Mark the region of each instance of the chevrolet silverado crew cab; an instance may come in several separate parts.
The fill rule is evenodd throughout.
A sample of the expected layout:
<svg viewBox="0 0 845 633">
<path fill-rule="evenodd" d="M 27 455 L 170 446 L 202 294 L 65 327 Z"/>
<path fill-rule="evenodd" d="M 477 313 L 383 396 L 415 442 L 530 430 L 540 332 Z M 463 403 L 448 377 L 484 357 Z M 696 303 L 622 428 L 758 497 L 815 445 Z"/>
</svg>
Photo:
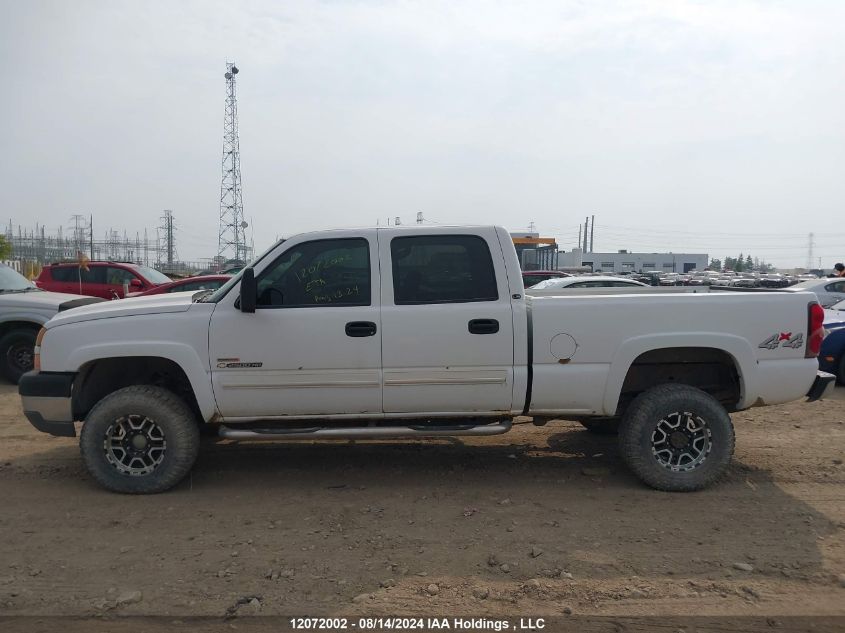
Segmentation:
<svg viewBox="0 0 845 633">
<path fill-rule="evenodd" d="M 191 469 L 199 449 L 201 427 L 233 440 L 299 440 L 491 435 L 508 432 L 515 416 L 532 416 L 536 425 L 557 419 L 577 420 L 593 430 L 618 431 L 620 453 L 643 482 L 661 490 L 692 491 L 710 484 L 727 468 L 735 446 L 730 412 L 807 397 L 818 400 L 833 384 L 833 376 L 818 372 L 817 356 L 823 336 L 823 311 L 812 293 L 632 294 L 526 297 L 516 254 L 508 233 L 501 227 L 392 227 L 305 233 L 276 244 L 216 292 L 152 296 L 86 306 L 56 315 L 37 336 L 36 369 L 22 378 L 19 388 L 25 414 L 37 429 L 56 435 L 75 436 L 79 421 L 82 459 L 95 480 L 110 490 L 131 493 L 161 492 L 177 484 Z"/>
</svg>

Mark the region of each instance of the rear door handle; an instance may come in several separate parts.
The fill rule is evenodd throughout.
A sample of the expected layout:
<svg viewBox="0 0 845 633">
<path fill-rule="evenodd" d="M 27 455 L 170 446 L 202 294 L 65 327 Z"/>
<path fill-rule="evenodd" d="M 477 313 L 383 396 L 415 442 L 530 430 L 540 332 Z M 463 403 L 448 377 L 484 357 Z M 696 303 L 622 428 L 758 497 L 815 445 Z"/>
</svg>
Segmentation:
<svg viewBox="0 0 845 633">
<path fill-rule="evenodd" d="M 374 336 L 377 331 L 377 327 L 374 322 L 360 321 L 355 322 L 350 322 L 345 325 L 345 334 L 350 337 L 365 337 Z"/>
<path fill-rule="evenodd" d="M 499 322 L 494 319 L 474 319 L 469 321 L 468 326 L 468 331 L 473 334 L 477 334 L 481 335 L 486 334 L 496 334 L 499 330 Z"/>
</svg>

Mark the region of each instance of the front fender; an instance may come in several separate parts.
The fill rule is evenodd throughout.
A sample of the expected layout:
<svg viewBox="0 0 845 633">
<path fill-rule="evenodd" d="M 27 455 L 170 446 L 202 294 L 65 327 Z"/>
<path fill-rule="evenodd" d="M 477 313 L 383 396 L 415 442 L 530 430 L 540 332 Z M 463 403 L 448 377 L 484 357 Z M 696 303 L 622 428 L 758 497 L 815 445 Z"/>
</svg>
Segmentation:
<svg viewBox="0 0 845 633">
<path fill-rule="evenodd" d="M 740 401 L 737 407 L 741 409 L 751 405 L 749 401 L 757 389 L 753 383 L 755 373 L 751 370 L 757 362 L 754 350 L 746 339 L 738 336 L 720 333 L 700 333 L 674 333 L 647 335 L 631 338 L 623 342 L 615 352 L 606 382 L 603 403 L 604 411 L 609 415 L 613 415 L 616 411 L 624 382 L 630 368 L 636 359 L 644 353 L 661 349 L 685 347 L 712 348 L 726 352 L 734 361 L 740 379 Z"/>
<path fill-rule="evenodd" d="M 36 310 L 26 309 L 13 309 L 10 310 L 4 309 L 0 320 L 0 324 L 12 322 L 24 322 L 31 323 L 38 326 L 44 326 L 53 314 L 45 314 Z"/>
<path fill-rule="evenodd" d="M 193 347 L 187 344 L 171 341 L 132 341 L 128 342 L 104 342 L 87 345 L 73 349 L 67 359 L 67 365 L 78 371 L 87 363 L 99 360 L 122 357 L 161 357 L 172 361 L 184 370 L 194 392 L 203 419 L 208 421 L 216 414 L 216 408 L 209 377 L 207 363 L 200 358 Z"/>
</svg>

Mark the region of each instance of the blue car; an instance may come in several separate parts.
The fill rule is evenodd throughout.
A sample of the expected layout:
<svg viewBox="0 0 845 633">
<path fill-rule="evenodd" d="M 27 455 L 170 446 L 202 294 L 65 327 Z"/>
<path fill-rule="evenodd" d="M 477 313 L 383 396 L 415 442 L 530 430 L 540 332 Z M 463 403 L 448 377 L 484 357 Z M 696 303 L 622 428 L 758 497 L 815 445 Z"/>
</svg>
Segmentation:
<svg viewBox="0 0 845 633">
<path fill-rule="evenodd" d="M 822 344 L 818 360 L 820 369 L 836 375 L 839 383 L 845 383 L 845 301 L 841 301 L 825 311 L 824 327 L 827 334 Z"/>
</svg>

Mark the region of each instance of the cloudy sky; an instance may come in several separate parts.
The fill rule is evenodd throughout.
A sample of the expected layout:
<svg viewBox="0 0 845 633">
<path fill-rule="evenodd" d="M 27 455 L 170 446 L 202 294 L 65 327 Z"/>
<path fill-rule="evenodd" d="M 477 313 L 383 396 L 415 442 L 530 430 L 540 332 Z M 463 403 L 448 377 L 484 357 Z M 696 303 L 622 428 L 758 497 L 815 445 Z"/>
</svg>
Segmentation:
<svg viewBox="0 0 845 633">
<path fill-rule="evenodd" d="M 396 216 L 410 224 L 418 211 L 436 223 L 496 223 L 521 231 L 531 223 L 570 250 L 585 215 L 596 214 L 595 250 L 696 251 L 718 256 L 750 253 L 782 266 L 807 264 L 808 233 L 815 232 L 814 264 L 845 260 L 845 2 L 810 0 L 756 2 L 728 1 L 423 1 L 157 2 L 0 0 L 0 95 L 0 204 L 6 224 L 68 226 L 72 213 L 93 213 L 97 238 L 108 228 L 133 232 L 156 227 L 163 208 L 175 211 L 178 255 L 192 260 L 216 254 L 226 59 L 237 61 L 244 210 L 255 229 L 256 248 L 264 248 L 276 237 L 316 228 L 375 224 Z"/>
</svg>

